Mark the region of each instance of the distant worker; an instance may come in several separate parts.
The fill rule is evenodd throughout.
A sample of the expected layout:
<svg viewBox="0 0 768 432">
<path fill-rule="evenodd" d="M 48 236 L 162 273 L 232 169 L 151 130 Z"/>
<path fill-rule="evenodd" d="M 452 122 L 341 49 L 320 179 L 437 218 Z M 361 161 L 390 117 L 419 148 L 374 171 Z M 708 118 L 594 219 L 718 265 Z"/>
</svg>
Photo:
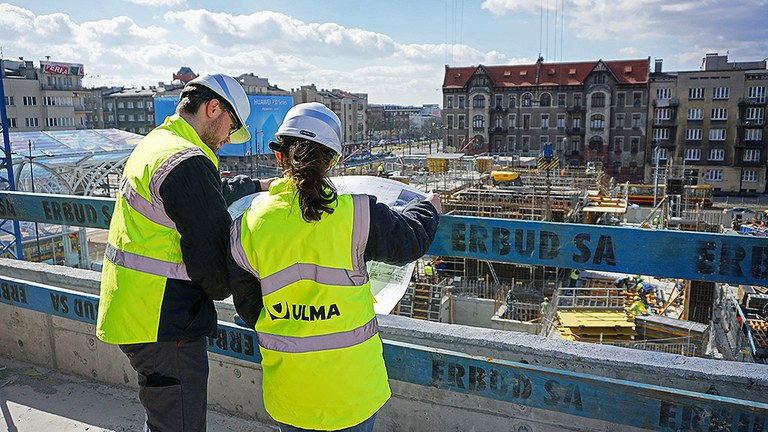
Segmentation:
<svg viewBox="0 0 768 432">
<path fill-rule="evenodd" d="M 384 165 L 385 164 L 381 163 L 378 165 L 377 172 L 377 176 L 379 177 L 383 177 L 384 175 Z"/>
<path fill-rule="evenodd" d="M 573 269 L 570 273 L 570 287 L 577 287 L 578 282 L 580 273 L 580 270 L 576 269 Z"/>
<path fill-rule="evenodd" d="M 617 289 L 622 290 L 628 291 L 631 284 L 632 285 L 633 285 L 632 281 L 632 277 L 628 276 L 624 277 L 622 277 L 615 280 L 614 285 Z"/>
<path fill-rule="evenodd" d="M 431 262 L 427 262 L 424 266 L 424 273 L 428 280 L 432 281 L 434 274 L 434 268 Z"/>
<path fill-rule="evenodd" d="M 629 313 L 633 318 L 640 314 L 645 315 L 649 315 L 649 314 L 645 305 L 642 301 L 638 300 L 635 300 L 631 305 L 629 309 Z"/>
<path fill-rule="evenodd" d="M 226 206 L 239 197 L 268 188 L 269 182 L 258 182 L 244 176 L 223 179 L 219 177 L 217 151 L 225 144 L 247 142 L 251 137 L 245 122 L 251 112 L 248 97 L 236 80 L 227 75 L 215 74 L 196 77 L 182 89 L 176 112 L 139 142 L 126 162 L 111 220 L 102 274 L 96 336 L 104 342 L 118 345 L 128 358 L 138 377 L 140 401 L 145 411 L 145 431 L 206 431 L 208 364 L 206 337 L 216 338 L 217 314 L 213 301 L 226 299 L 230 295 L 227 260 L 231 219 Z"/>
<path fill-rule="evenodd" d="M 434 269 L 436 272 L 437 276 L 444 276 L 447 270 L 447 265 L 439 256 L 434 262 Z"/>
<path fill-rule="evenodd" d="M 549 301 L 548 297 L 544 297 L 542 303 L 541 301 L 540 310 L 540 314 L 543 316 L 546 310 L 549 305 Z"/>
<path fill-rule="evenodd" d="M 263 404 L 282 431 L 309 430 L 338 430 L 373 431 L 376 414 L 391 396 L 366 262 L 371 260 L 400 265 L 416 260 L 427 251 L 435 237 L 441 205 L 436 193 L 425 199 L 412 201 L 397 212 L 368 195 L 338 194 L 327 175 L 341 155 L 342 125 L 335 113 L 320 103 L 302 103 L 291 108 L 275 134 L 277 141 L 270 144 L 283 171 L 283 178 L 272 182 L 267 197 L 252 206 L 232 224 L 230 267 L 234 305 L 242 320 L 256 332 L 261 355 Z"/>
<path fill-rule="evenodd" d="M 512 319 L 512 320 L 516 319 L 516 306 L 517 300 L 515 295 L 511 289 L 507 293 L 505 301 L 507 309 L 505 314 L 507 319 Z"/>
</svg>

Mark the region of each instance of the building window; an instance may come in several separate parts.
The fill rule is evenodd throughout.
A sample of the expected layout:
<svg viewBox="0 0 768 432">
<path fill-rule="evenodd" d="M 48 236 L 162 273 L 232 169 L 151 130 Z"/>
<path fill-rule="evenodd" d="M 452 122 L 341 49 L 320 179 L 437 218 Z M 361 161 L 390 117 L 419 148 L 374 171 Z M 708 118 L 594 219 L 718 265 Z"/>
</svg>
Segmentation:
<svg viewBox="0 0 768 432">
<path fill-rule="evenodd" d="M 689 88 L 688 91 L 688 99 L 691 100 L 703 100 L 704 98 L 705 93 L 705 89 L 701 87 L 697 87 L 699 88 Z"/>
<path fill-rule="evenodd" d="M 137 101 L 136 104 L 136 108 L 144 108 L 144 104 L 143 101 Z"/>
<path fill-rule="evenodd" d="M 495 109 L 499 110 L 503 108 L 503 96 L 501 95 L 496 95 L 495 98 Z"/>
<path fill-rule="evenodd" d="M 566 105 L 566 94 L 564 93 L 559 93 L 558 96 L 558 106 L 561 107 L 565 107 Z"/>
<path fill-rule="evenodd" d="M 540 106 L 544 107 L 548 107 L 552 105 L 551 104 L 552 99 L 550 94 L 549 93 L 545 93 L 540 96 Z"/>
<path fill-rule="evenodd" d="M 581 101 L 582 101 L 581 96 L 580 94 L 574 94 L 573 97 L 573 103 L 574 107 L 578 107 L 580 108 L 582 104 Z"/>
<path fill-rule="evenodd" d="M 710 149 L 708 159 L 712 161 L 723 161 L 725 153 L 724 149 Z"/>
<path fill-rule="evenodd" d="M 743 160 L 746 162 L 759 162 L 760 158 L 760 150 L 758 149 L 746 149 L 748 150 L 744 150 L 744 156 Z"/>
<path fill-rule="evenodd" d="M 26 106 L 35 106 L 37 105 L 37 101 L 35 96 L 23 96 L 23 105 Z"/>
<path fill-rule="evenodd" d="M 625 114 L 617 114 L 616 117 L 616 128 L 621 129 L 623 129 L 625 124 Z"/>
<path fill-rule="evenodd" d="M 657 108 L 654 113 L 655 119 L 658 125 L 658 122 L 671 119 L 671 109 L 669 108 Z"/>
<path fill-rule="evenodd" d="M 566 119 L 564 114 L 558 114 L 557 117 L 557 128 L 560 129 L 565 129 Z"/>
<path fill-rule="evenodd" d="M 718 88 L 713 88 L 713 99 L 728 99 L 729 97 L 729 90 L 731 90 L 727 87 L 716 87 Z"/>
<path fill-rule="evenodd" d="M 453 129 L 454 125 L 454 123 L 453 125 L 454 120 L 452 115 L 448 115 L 447 118 L 447 129 Z"/>
<path fill-rule="evenodd" d="M 531 107 L 532 105 L 532 95 L 529 93 L 524 93 L 522 97 L 521 106 L 524 107 Z"/>
<path fill-rule="evenodd" d="M 12 117 L 8 117 L 8 124 L 9 128 L 13 129 L 17 128 L 17 123 L 16 118 Z"/>
<path fill-rule="evenodd" d="M 515 127 L 516 129 L 516 115 L 514 114 L 510 115 L 509 116 L 509 127 L 514 129 Z"/>
<path fill-rule="evenodd" d="M 581 127 L 581 118 L 573 118 L 572 121 L 572 128 L 575 130 L 579 130 Z"/>
<path fill-rule="evenodd" d="M 705 179 L 708 181 L 722 181 L 722 170 L 716 169 L 712 169 L 707 171 Z"/>
<path fill-rule="evenodd" d="M 147 101 L 146 103 L 146 107 L 148 110 L 152 110 L 153 108 L 153 102 L 151 101 Z"/>
<path fill-rule="evenodd" d="M 465 107 L 465 97 L 463 96 L 459 96 L 458 99 L 458 108 L 460 109 L 464 109 Z"/>
<path fill-rule="evenodd" d="M 751 124 L 763 124 L 764 116 L 764 108 L 747 108 L 746 111 L 745 120 Z"/>
<path fill-rule="evenodd" d="M 14 106 L 14 96 L 5 96 L 5 100 L 6 106 Z"/>
<path fill-rule="evenodd" d="M 670 135 L 670 130 L 667 128 L 654 128 L 653 131 L 653 140 L 657 142 L 660 141 L 664 140 L 668 140 Z"/>
<path fill-rule="evenodd" d="M 758 171 L 754 170 L 746 170 L 742 172 L 742 181 L 745 182 L 757 182 L 758 178 Z"/>
<path fill-rule="evenodd" d="M 724 141 L 726 137 L 726 130 L 724 129 L 710 129 L 709 134 L 709 140 L 712 141 Z"/>
<path fill-rule="evenodd" d="M 529 114 L 524 114 L 523 117 L 523 129 L 526 130 L 530 129 L 530 125 L 531 115 Z"/>
<path fill-rule="evenodd" d="M 667 100 L 671 99 L 672 93 L 672 89 L 668 88 L 657 88 L 656 91 L 656 97 L 654 97 L 658 100 Z"/>
<path fill-rule="evenodd" d="M 118 121 L 121 122 L 125 121 L 125 115 L 121 114 L 119 115 L 118 116 Z"/>
<path fill-rule="evenodd" d="M 624 137 L 615 137 L 614 140 L 613 146 L 614 146 L 613 150 L 617 153 L 621 152 L 624 145 Z"/>
<path fill-rule="evenodd" d="M 763 131 L 762 129 L 746 129 L 744 135 L 744 140 L 747 141 L 762 141 Z"/>
<path fill-rule="evenodd" d="M 509 108 L 515 108 L 517 105 L 517 96 L 515 95 L 510 95 L 509 98 Z"/>
<path fill-rule="evenodd" d="M 130 101 L 126 102 L 126 108 L 131 109 L 135 108 L 134 107 L 134 103 L 133 101 Z"/>
<path fill-rule="evenodd" d="M 606 80 L 606 78 L 605 74 L 600 73 L 600 74 L 595 75 L 594 80 L 595 83 L 598 84 L 605 84 Z"/>
<path fill-rule="evenodd" d="M 572 138 L 571 143 L 571 147 L 573 155 L 574 154 L 578 154 L 581 149 L 581 137 L 577 136 Z"/>
<path fill-rule="evenodd" d="M 728 110 L 725 108 L 712 108 L 711 120 L 727 120 Z"/>
<path fill-rule="evenodd" d="M 686 140 L 691 141 L 700 141 L 702 137 L 702 130 L 700 129 L 687 129 L 686 134 Z"/>
<path fill-rule="evenodd" d="M 549 127 L 549 114 L 542 114 L 541 117 L 541 121 L 540 125 L 541 129 L 548 129 Z"/>
<path fill-rule="evenodd" d="M 688 161 L 696 161 L 700 160 L 701 154 L 701 149 L 697 148 L 690 148 L 692 149 L 687 149 L 685 150 L 684 159 Z"/>
<path fill-rule="evenodd" d="M 591 116 L 590 121 L 590 128 L 593 129 L 604 129 L 604 119 L 603 115 L 600 114 L 596 114 Z"/>
<path fill-rule="evenodd" d="M 25 124 L 27 128 L 38 127 L 39 127 L 39 123 L 38 118 L 34 117 L 32 118 L 25 118 Z"/>
<path fill-rule="evenodd" d="M 633 153 L 638 153 L 639 149 L 639 145 L 640 139 L 637 137 L 631 137 L 630 148 L 630 152 Z"/>
<path fill-rule="evenodd" d="M 461 129 L 465 129 L 466 127 L 465 120 L 465 116 L 463 115 L 459 115 L 458 120 L 458 128 Z"/>
<path fill-rule="evenodd" d="M 605 94 L 600 92 L 597 92 L 592 95 L 591 99 L 591 103 L 592 107 L 605 107 Z"/>
<path fill-rule="evenodd" d="M 508 145 L 507 152 L 512 151 L 516 152 L 517 150 L 516 145 L 516 141 L 515 136 L 508 136 Z"/>
<path fill-rule="evenodd" d="M 748 92 L 748 97 L 749 99 L 759 103 L 764 103 L 766 99 L 766 87 L 749 87 Z"/>
<path fill-rule="evenodd" d="M 473 98 L 473 108 L 484 108 L 485 97 L 478 95 Z"/>
<path fill-rule="evenodd" d="M 625 94 L 624 92 L 621 92 L 617 93 L 617 99 L 616 106 L 618 107 L 625 106 L 626 102 L 625 98 Z"/>
<path fill-rule="evenodd" d="M 703 110 L 701 109 L 688 109 L 688 113 L 687 118 L 689 120 L 703 120 Z"/>
<path fill-rule="evenodd" d="M 117 102 L 117 108 L 120 109 L 124 108 L 125 107 L 124 102 L 120 101 L 122 102 Z"/>
<path fill-rule="evenodd" d="M 633 92 L 633 106 L 636 107 L 641 107 L 642 105 L 642 92 Z"/>
<path fill-rule="evenodd" d="M 484 122 L 484 116 L 480 115 L 475 115 L 477 116 L 473 116 L 472 123 L 473 121 L 473 128 L 476 129 L 481 129 L 485 127 Z"/>
<path fill-rule="evenodd" d="M 449 147 L 453 147 L 453 136 L 448 135 L 450 136 L 447 137 L 447 146 Z"/>
<path fill-rule="evenodd" d="M 530 136 L 523 136 L 522 139 L 522 152 L 526 154 L 530 152 Z"/>
<path fill-rule="evenodd" d="M 632 114 L 632 127 L 635 128 L 642 128 L 643 126 L 642 122 L 641 121 L 641 114 L 637 113 L 633 113 L 635 114 Z"/>
<path fill-rule="evenodd" d="M 497 128 L 502 128 L 503 126 L 503 117 L 501 116 L 495 116 L 494 121 L 494 127 Z"/>
</svg>

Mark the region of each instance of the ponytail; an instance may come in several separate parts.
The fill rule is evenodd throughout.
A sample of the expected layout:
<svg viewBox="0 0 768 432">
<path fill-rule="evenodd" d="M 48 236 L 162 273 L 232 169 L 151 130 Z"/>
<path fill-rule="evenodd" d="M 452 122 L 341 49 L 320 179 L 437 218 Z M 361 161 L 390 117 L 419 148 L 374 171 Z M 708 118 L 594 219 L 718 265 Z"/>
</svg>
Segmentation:
<svg viewBox="0 0 768 432">
<path fill-rule="evenodd" d="M 334 204 L 337 199 L 337 191 L 326 175 L 329 168 L 336 154 L 333 150 L 320 144 L 305 140 L 292 137 L 283 137 L 279 144 L 282 157 L 281 165 L 284 176 L 291 178 L 298 192 L 299 206 L 301 210 L 303 219 L 307 222 L 320 221 L 323 212 L 330 214 L 334 212 Z"/>
</svg>

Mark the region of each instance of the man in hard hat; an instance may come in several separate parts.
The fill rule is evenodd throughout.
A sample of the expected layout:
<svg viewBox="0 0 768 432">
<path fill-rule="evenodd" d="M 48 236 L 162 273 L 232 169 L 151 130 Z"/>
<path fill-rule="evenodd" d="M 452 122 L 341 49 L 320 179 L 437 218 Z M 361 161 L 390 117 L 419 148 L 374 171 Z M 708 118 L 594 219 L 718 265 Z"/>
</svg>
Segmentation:
<svg viewBox="0 0 768 432">
<path fill-rule="evenodd" d="M 242 176 L 221 180 L 216 152 L 225 144 L 245 142 L 251 137 L 245 124 L 251 110 L 245 90 L 231 77 L 220 73 L 196 77 L 183 88 L 176 112 L 140 141 L 126 162 L 111 222 L 103 267 L 96 334 L 104 342 L 119 345 L 138 374 L 139 396 L 146 413 L 144 431 L 204 431 L 206 426 L 208 365 L 206 337 L 216 337 L 217 317 L 213 301 L 230 296 L 227 263 L 230 217 L 226 206 L 239 197 L 265 189 L 270 184 Z"/>
</svg>

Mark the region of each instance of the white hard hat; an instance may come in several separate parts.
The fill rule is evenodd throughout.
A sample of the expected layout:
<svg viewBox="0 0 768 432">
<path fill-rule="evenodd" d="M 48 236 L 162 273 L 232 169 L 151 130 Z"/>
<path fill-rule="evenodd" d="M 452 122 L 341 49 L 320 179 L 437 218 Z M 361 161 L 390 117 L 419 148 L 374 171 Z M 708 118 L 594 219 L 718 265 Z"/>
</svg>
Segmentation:
<svg viewBox="0 0 768 432">
<path fill-rule="evenodd" d="M 250 104 L 247 95 L 242 87 L 235 79 L 230 76 L 216 73 L 218 74 L 208 74 L 202 75 L 190 81 L 187 85 L 196 84 L 207 87 L 225 100 L 234 109 L 234 113 L 240 123 L 241 127 L 230 136 L 230 142 L 235 143 L 242 143 L 248 141 L 251 136 L 246 124 L 246 121 L 250 114 Z"/>
<path fill-rule="evenodd" d="M 323 145 L 331 149 L 339 155 L 341 154 L 341 134 L 342 128 L 341 121 L 335 113 L 325 106 L 316 102 L 297 104 L 287 112 L 284 120 L 275 134 L 276 137 L 284 136 L 288 136 L 306 139 Z"/>
</svg>

